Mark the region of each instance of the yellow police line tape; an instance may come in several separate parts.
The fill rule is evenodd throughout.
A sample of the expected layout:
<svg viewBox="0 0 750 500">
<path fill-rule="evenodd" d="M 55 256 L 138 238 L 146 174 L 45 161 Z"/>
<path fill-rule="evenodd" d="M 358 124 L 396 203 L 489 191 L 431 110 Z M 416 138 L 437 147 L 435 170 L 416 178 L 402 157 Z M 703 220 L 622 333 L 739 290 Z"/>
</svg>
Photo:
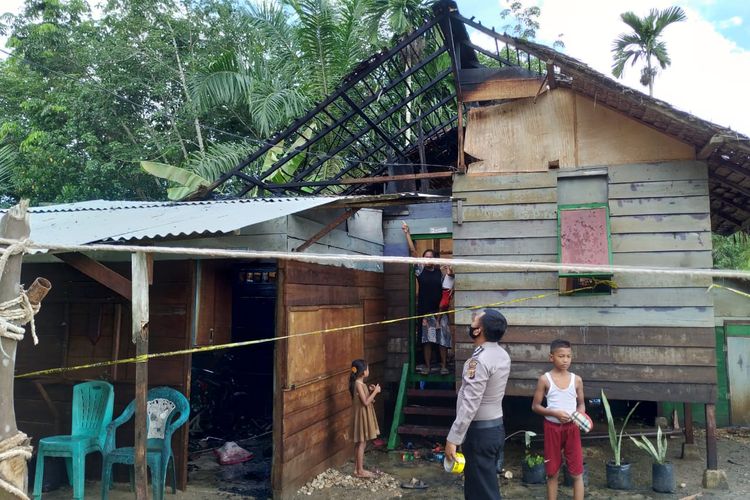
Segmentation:
<svg viewBox="0 0 750 500">
<path fill-rule="evenodd" d="M 709 292 L 714 288 L 719 288 L 727 290 L 746 297 L 750 298 L 750 294 L 739 290 L 721 285 L 715 284 L 713 284 L 708 287 L 707 292 Z"/>
<path fill-rule="evenodd" d="M 229 349 L 312 335 L 324 334 L 373 326 L 389 324 L 432 316 L 449 314 L 457 312 L 481 309 L 535 300 L 557 295 L 571 295 L 582 291 L 593 290 L 599 285 L 607 285 L 614 289 L 618 286 L 613 280 L 599 280 L 594 278 L 591 285 L 565 292 L 553 292 L 477 306 L 473 306 L 449 310 L 433 314 L 416 315 L 361 324 L 330 328 L 290 335 L 230 343 L 211 346 L 204 346 L 187 349 L 158 353 L 154 353 L 116 360 L 93 363 L 81 365 L 41 370 L 16 375 L 15 378 L 26 378 L 46 375 L 50 375 L 91 368 L 97 368 L 129 363 L 145 362 L 151 359 L 203 352 Z"/>
</svg>

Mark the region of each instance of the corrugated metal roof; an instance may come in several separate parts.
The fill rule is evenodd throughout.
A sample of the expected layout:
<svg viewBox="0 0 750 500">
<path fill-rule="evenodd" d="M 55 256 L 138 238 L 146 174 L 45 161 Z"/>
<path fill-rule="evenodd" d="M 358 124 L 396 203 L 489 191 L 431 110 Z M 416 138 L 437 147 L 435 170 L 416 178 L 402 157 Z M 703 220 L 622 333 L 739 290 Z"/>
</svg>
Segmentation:
<svg viewBox="0 0 750 500">
<path fill-rule="evenodd" d="M 334 202 L 341 198 L 335 197 L 306 197 L 302 198 L 261 198 L 188 202 L 142 202 L 97 200 L 84 202 L 30 208 L 31 240 L 41 244 L 76 245 L 108 241 L 123 241 L 217 233 L 228 233 L 238 229 Z"/>
</svg>

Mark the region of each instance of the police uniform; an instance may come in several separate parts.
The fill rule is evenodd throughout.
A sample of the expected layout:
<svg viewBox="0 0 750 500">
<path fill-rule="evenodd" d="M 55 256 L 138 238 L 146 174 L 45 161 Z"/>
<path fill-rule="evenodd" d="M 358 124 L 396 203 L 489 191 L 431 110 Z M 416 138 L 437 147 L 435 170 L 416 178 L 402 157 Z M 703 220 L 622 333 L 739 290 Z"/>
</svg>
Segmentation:
<svg viewBox="0 0 750 500">
<path fill-rule="evenodd" d="M 502 402 L 510 370 L 511 360 L 506 351 L 496 342 L 486 342 L 476 348 L 471 358 L 466 361 L 463 368 L 462 384 L 458 394 L 455 420 L 446 440 L 457 445 L 462 444 L 462 449 L 466 459 L 464 493 L 466 499 L 477 500 L 501 499 L 496 473 L 496 464 L 502 456 L 505 435 L 502 418 Z"/>
</svg>

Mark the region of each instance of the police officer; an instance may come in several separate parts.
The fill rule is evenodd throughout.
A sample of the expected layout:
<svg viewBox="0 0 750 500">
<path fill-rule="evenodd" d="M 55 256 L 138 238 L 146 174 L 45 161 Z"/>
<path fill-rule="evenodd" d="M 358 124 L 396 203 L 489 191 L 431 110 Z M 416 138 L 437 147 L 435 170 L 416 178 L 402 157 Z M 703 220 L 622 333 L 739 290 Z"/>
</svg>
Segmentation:
<svg viewBox="0 0 750 500">
<path fill-rule="evenodd" d="M 481 313 L 474 315 L 468 332 L 475 346 L 472 357 L 465 362 L 463 369 L 462 384 L 458 394 L 456 418 L 449 432 L 445 449 L 446 459 L 455 459 L 456 447 L 461 444 L 466 459 L 464 493 L 466 499 L 477 500 L 501 500 L 495 465 L 502 456 L 505 436 L 503 424 L 502 402 L 510 370 L 511 361 L 509 355 L 498 343 L 507 329 L 507 320 L 498 310 L 486 309 Z"/>
</svg>

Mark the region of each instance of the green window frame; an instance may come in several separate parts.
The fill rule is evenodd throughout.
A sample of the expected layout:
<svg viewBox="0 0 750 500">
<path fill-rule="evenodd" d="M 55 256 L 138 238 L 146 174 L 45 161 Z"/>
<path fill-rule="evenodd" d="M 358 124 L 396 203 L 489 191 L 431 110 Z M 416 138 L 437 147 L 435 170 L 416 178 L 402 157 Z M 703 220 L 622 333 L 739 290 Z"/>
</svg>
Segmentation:
<svg viewBox="0 0 750 500">
<path fill-rule="evenodd" d="M 571 204 L 559 205 L 557 216 L 557 237 L 558 263 L 563 264 L 562 259 L 563 252 L 562 245 L 562 225 L 563 213 L 567 211 L 594 209 L 599 209 L 603 208 L 605 210 L 606 224 L 607 258 L 608 264 L 612 265 L 612 246 L 609 207 L 607 203 L 596 202 L 598 203 Z M 612 287 L 607 285 L 598 286 L 594 289 L 577 292 L 570 291 L 583 287 L 576 284 L 579 281 L 588 279 L 607 280 L 611 280 L 613 274 L 577 273 L 565 273 L 559 272 L 558 276 L 560 280 L 560 293 L 566 295 L 610 295 L 612 292 Z M 575 264 L 571 262 L 564 262 L 568 264 Z M 570 287 L 566 285 L 572 283 Z"/>
</svg>

